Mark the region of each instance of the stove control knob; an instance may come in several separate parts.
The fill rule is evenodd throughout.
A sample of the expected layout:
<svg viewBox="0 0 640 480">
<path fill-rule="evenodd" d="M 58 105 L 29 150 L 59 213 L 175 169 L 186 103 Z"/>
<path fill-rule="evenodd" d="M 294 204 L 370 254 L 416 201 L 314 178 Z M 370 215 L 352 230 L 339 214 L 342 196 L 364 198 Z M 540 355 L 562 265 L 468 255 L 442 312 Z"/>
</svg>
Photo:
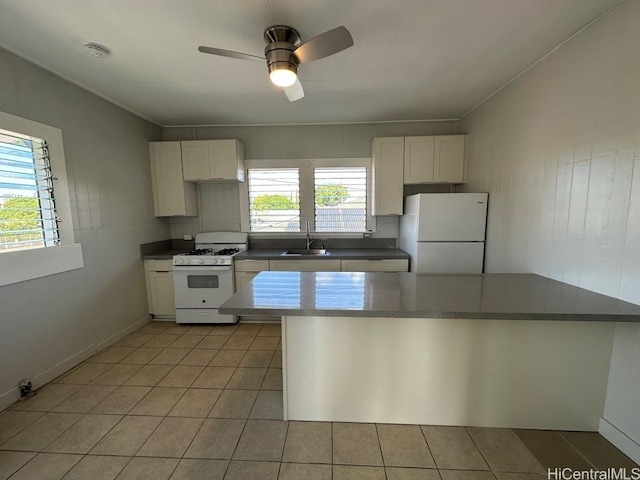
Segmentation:
<svg viewBox="0 0 640 480">
<path fill-rule="evenodd" d="M 203 264 L 205 263 L 204 260 L 205 259 L 199 259 L 198 263 L 202 265 Z"/>
<path fill-rule="evenodd" d="M 178 265 L 183 264 L 183 260 L 181 259 L 176 259 L 175 261 L 175 265 L 176 264 Z"/>
<path fill-rule="evenodd" d="M 191 260 L 190 259 L 186 259 L 185 261 L 185 265 L 186 263 L 187 265 L 191 263 Z"/>
</svg>

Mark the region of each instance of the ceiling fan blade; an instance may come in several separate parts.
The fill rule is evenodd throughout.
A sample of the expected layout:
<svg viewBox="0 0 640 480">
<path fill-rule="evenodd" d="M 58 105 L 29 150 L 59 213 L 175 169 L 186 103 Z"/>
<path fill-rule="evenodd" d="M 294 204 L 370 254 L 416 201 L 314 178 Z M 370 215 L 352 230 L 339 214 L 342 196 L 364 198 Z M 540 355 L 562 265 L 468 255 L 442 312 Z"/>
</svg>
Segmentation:
<svg viewBox="0 0 640 480">
<path fill-rule="evenodd" d="M 296 101 L 304 97 L 304 92 L 300 82 L 297 78 L 295 83 L 289 87 L 284 87 L 283 89 L 289 101 L 292 102 Z"/>
<path fill-rule="evenodd" d="M 306 63 L 332 55 L 352 46 L 354 44 L 353 39 L 350 33 L 344 26 L 340 26 L 316 36 L 306 42 L 296 49 L 293 53 L 297 58 L 300 63 Z"/>
<path fill-rule="evenodd" d="M 202 53 L 211 54 L 226 57 L 244 60 L 260 61 L 263 62 L 267 59 L 266 58 L 253 55 L 211 47 L 203 46 L 199 46 L 198 51 Z"/>
</svg>

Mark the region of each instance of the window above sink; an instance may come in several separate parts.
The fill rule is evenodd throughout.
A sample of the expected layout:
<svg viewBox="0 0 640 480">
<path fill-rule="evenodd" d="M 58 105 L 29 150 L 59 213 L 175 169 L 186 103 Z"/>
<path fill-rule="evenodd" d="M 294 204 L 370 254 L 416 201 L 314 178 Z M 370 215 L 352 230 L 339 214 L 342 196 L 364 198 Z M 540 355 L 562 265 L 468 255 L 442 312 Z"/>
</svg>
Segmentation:
<svg viewBox="0 0 640 480">
<path fill-rule="evenodd" d="M 370 170 L 371 158 L 357 159 L 274 160 L 247 160 L 247 185 L 240 185 L 241 196 L 246 195 L 246 206 L 242 209 L 243 229 L 254 234 L 293 233 L 302 233 L 302 227 L 308 220 L 314 233 L 331 234 L 360 234 L 375 230 L 374 217 L 371 216 L 370 201 Z"/>
</svg>

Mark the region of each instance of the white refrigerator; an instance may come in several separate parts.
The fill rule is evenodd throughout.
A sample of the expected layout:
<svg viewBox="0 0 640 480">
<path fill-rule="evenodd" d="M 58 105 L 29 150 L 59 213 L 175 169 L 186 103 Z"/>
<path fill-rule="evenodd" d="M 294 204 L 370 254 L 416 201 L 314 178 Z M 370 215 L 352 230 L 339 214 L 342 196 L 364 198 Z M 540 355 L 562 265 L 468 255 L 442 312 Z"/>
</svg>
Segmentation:
<svg viewBox="0 0 640 480">
<path fill-rule="evenodd" d="M 471 273 L 482 273 L 484 262 L 484 247 L 488 197 L 488 193 L 435 193 L 431 194 L 418 194 L 406 197 L 404 213 L 400 218 L 400 248 L 411 256 L 410 271 L 417 273 L 452 274 Z"/>
</svg>

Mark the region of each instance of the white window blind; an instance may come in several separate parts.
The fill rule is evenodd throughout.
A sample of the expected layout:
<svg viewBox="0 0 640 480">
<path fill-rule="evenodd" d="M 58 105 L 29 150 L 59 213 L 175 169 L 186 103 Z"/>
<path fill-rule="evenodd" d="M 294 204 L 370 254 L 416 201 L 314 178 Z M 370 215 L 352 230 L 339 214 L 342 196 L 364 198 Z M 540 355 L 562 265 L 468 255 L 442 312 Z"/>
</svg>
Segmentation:
<svg viewBox="0 0 640 480">
<path fill-rule="evenodd" d="M 44 140 L 0 129 L 0 252 L 52 246 L 59 244 L 58 218 L 56 212 L 53 184 L 54 178 L 51 171 L 48 146 Z"/>
<path fill-rule="evenodd" d="M 300 225 L 299 172 L 297 168 L 258 168 L 248 170 L 248 185 L 250 220 L 250 231 L 255 232 L 300 232 Z"/>
<path fill-rule="evenodd" d="M 319 232 L 363 232 L 367 230 L 367 173 L 365 167 L 333 167 L 329 168 L 314 168 L 315 215 L 315 230 Z"/>
</svg>

